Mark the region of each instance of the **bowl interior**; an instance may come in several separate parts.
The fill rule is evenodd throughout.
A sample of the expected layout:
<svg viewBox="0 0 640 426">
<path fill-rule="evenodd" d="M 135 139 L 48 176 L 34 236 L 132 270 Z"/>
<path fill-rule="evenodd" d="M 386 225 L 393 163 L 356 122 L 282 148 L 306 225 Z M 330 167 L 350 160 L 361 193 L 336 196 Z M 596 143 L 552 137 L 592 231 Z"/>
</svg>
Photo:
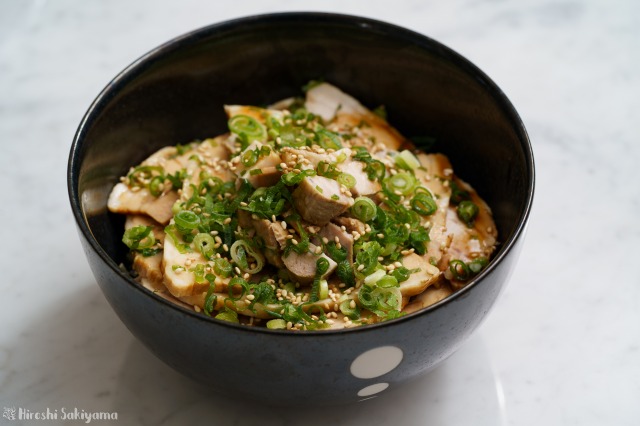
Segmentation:
<svg viewBox="0 0 640 426">
<path fill-rule="evenodd" d="M 280 99 L 301 94 L 301 87 L 311 79 L 322 79 L 336 85 L 371 107 L 385 105 L 390 123 L 407 137 L 434 137 L 435 143 L 430 149 L 448 155 L 458 175 L 472 184 L 493 209 L 501 244 L 498 256 L 521 231 L 531 203 L 533 187 L 533 161 L 526 133 L 514 109 L 498 88 L 478 69 L 456 53 L 436 42 L 413 32 L 367 19 L 323 14 L 282 14 L 246 19 L 205 28 L 181 37 L 150 52 L 118 76 L 95 101 L 80 127 L 71 154 L 69 174 L 72 203 L 83 230 L 104 258 L 115 265 L 123 261 L 126 250 L 121 241 L 123 217 L 107 212 L 106 201 L 111 188 L 128 169 L 161 147 L 217 135 L 226 131 L 226 119 L 222 106 L 226 104 L 267 104 Z"/>
</svg>

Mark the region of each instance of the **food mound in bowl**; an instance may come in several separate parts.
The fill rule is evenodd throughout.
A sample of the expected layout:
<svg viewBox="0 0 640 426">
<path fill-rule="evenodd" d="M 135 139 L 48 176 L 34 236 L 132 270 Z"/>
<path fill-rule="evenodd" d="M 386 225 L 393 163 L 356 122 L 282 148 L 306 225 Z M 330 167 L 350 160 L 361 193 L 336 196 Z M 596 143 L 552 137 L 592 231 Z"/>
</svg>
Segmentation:
<svg viewBox="0 0 640 426">
<path fill-rule="evenodd" d="M 349 328 L 396 318 L 438 302 L 462 287 L 485 266 L 496 245 L 497 232 L 488 206 L 469 185 L 456 177 L 446 155 L 421 153 L 385 121 L 383 108 L 373 112 L 331 84 L 311 82 L 305 89 L 306 97 L 286 99 L 268 107 L 225 105 L 230 133 L 203 141 L 163 148 L 129 171 L 113 189 L 108 204 L 110 211 L 127 215 L 123 240 L 132 253 L 132 273 L 143 286 L 177 303 L 218 319 L 274 329 L 309 330 Z"/>
</svg>

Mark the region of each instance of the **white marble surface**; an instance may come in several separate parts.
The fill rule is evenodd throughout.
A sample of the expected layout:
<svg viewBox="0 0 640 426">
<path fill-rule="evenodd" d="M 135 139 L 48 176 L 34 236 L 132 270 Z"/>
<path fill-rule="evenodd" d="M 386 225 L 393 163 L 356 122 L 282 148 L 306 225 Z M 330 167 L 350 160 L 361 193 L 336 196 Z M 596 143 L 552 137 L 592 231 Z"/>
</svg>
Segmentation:
<svg viewBox="0 0 640 426">
<path fill-rule="evenodd" d="M 0 216 L 2 242 L 0 267 L 0 407 L 20 407 L 33 411 L 76 407 L 82 411 L 118 411 L 119 424 L 135 425 L 208 423 L 218 425 L 361 425 L 640 425 L 640 284 L 638 262 L 640 235 L 640 177 L 640 3 L 633 1 L 552 1 L 548 0 L 354 1 L 177 1 L 173 2 L 0 0 L 0 176 L 3 186 Z M 471 59 L 499 84 L 517 107 L 530 133 L 537 162 L 537 193 L 526 245 L 512 281 L 479 333 L 439 369 L 423 379 L 367 403 L 327 410 L 295 409 L 286 413 L 214 398 L 155 359 L 120 323 L 99 291 L 81 251 L 67 199 L 65 176 L 68 151 L 75 129 L 94 96 L 122 68 L 148 50 L 170 38 L 200 26 L 243 15 L 286 10 L 320 10 L 358 14 L 389 21 L 432 36 Z"/>
</svg>

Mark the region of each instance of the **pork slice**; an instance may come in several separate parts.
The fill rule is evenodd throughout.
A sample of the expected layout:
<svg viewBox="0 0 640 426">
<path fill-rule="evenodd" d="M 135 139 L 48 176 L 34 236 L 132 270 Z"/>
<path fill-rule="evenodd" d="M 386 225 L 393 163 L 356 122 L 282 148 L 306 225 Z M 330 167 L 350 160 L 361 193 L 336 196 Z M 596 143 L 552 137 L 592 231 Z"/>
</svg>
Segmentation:
<svg viewBox="0 0 640 426">
<path fill-rule="evenodd" d="M 126 214 L 141 214 L 148 215 L 156 221 L 162 224 L 167 224 L 172 216 L 171 208 L 178 198 L 177 191 L 166 190 L 159 196 L 152 195 L 148 189 L 144 187 L 130 187 L 126 180 L 115 185 L 109 196 L 107 204 L 109 210 L 115 213 Z M 165 174 L 172 174 L 186 167 L 188 160 L 187 154 L 179 155 L 176 147 L 165 147 L 154 153 L 142 162 L 140 166 L 160 167 Z"/>
<path fill-rule="evenodd" d="M 333 222 L 339 226 L 343 226 L 346 228 L 347 232 L 352 233 L 356 232 L 361 235 L 364 235 L 366 232 L 365 224 L 361 221 L 355 218 L 348 217 L 344 216 L 340 216 L 333 219 Z"/>
<path fill-rule="evenodd" d="M 353 198 L 342 193 L 340 185 L 337 181 L 320 176 L 305 177 L 293 193 L 293 202 L 296 209 L 306 221 L 316 225 L 325 225 L 333 218 L 340 215 L 353 205 Z"/>
<path fill-rule="evenodd" d="M 165 290 L 163 282 L 163 273 L 161 265 L 163 256 L 162 252 L 156 254 L 152 256 L 144 256 L 140 253 L 134 251 L 133 255 L 132 268 L 137 274 L 137 280 L 150 290 L 156 292 Z M 125 222 L 125 230 L 138 226 L 149 226 L 153 227 L 152 231 L 155 238 L 162 244 L 165 236 L 164 229 L 160 224 L 149 217 L 141 215 L 128 215 Z"/>
<path fill-rule="evenodd" d="M 282 257 L 285 266 L 291 275 L 293 279 L 301 284 L 308 284 L 312 282 L 315 277 L 316 271 L 316 262 L 321 257 L 325 258 L 329 263 L 329 268 L 322 278 L 328 277 L 333 272 L 337 265 L 332 259 L 323 254 L 318 255 L 314 254 L 316 246 L 310 243 L 310 252 L 299 254 L 292 250 L 288 255 Z"/>
<path fill-rule="evenodd" d="M 299 149 L 287 147 L 282 147 L 281 154 L 282 161 L 290 167 L 300 165 L 300 169 L 304 170 L 309 169 L 317 169 L 319 162 L 333 163 L 336 159 L 335 153 L 328 153 L 322 154 L 306 149 Z"/>
<path fill-rule="evenodd" d="M 162 224 L 167 224 L 173 215 L 171 209 L 173 205 L 179 198 L 178 193 L 171 191 L 163 194 L 158 197 L 153 196 L 146 188 L 142 188 L 136 191 L 132 190 L 127 184 L 120 182 L 113 187 L 108 200 L 108 207 L 110 211 L 123 214 L 142 214 L 147 215 Z"/>
<path fill-rule="evenodd" d="M 367 173 L 364 171 L 365 163 L 354 160 L 348 159 L 337 167 L 344 173 L 347 173 L 354 177 L 356 182 L 354 186 L 350 190 L 353 197 L 373 195 L 382 190 L 380 183 L 376 180 L 369 180 Z"/>
<path fill-rule="evenodd" d="M 282 259 L 282 250 L 286 243 L 286 238 L 288 234 L 282 226 L 280 222 L 272 222 L 266 219 L 252 219 L 251 226 L 255 229 L 257 236 L 263 240 L 264 244 L 264 252 L 265 257 L 269 263 L 279 268 L 286 267 Z"/>
<path fill-rule="evenodd" d="M 457 215 L 456 206 L 449 206 L 446 222 L 446 233 L 448 238 L 445 251 L 439 263 L 440 269 L 444 271 L 448 269 L 450 260 L 457 259 L 468 263 L 480 257 L 484 257 L 488 260 L 496 248 L 497 240 L 497 230 L 490 208 L 470 185 L 455 176 L 452 180 L 462 189 L 468 192 L 472 201 L 479 207 L 479 211 L 471 228 L 466 225 Z M 451 279 L 451 284 L 456 290 L 462 287 L 467 283 Z"/>
<path fill-rule="evenodd" d="M 305 107 L 308 111 L 320 116 L 327 123 L 332 122 L 334 130 L 349 130 L 355 127 L 359 128 L 363 138 L 368 138 L 383 143 L 387 148 L 397 149 L 405 142 L 404 138 L 382 118 L 372 112 L 355 99 L 334 86 L 327 83 L 321 83 L 306 92 Z"/>
<path fill-rule="evenodd" d="M 195 276 L 192 270 L 200 264 L 209 265 L 207 259 L 198 251 L 188 251 L 181 253 L 176 246 L 172 238 L 165 238 L 162 264 L 164 275 L 164 285 L 173 296 L 178 297 L 197 295 L 198 293 L 205 292 L 209 289 L 209 282 L 200 283 L 195 281 Z M 215 291 L 225 291 L 231 278 L 216 277 L 215 286 Z M 211 273 L 215 274 L 212 269 Z"/>
<path fill-rule="evenodd" d="M 273 117 L 281 121 L 284 117 L 284 112 L 275 108 L 271 109 L 267 109 L 254 106 L 238 105 L 225 105 L 224 109 L 228 117 L 231 118 L 237 115 L 245 115 L 253 118 L 264 125 L 269 117 Z"/>
<path fill-rule="evenodd" d="M 438 264 L 448 244 L 447 226 L 446 222 L 451 192 L 451 188 L 444 182 L 448 182 L 447 177 L 451 172 L 451 165 L 447 157 L 441 154 L 427 154 L 421 153 L 416 156 L 420 162 L 421 166 L 415 170 L 415 175 L 418 180 L 420 185 L 428 189 L 432 194 L 437 206 L 436 212 L 429 216 L 425 217 L 421 216 L 422 225 L 430 229 L 429 235 L 430 241 L 427 246 L 427 259 L 433 263 Z"/>
<path fill-rule="evenodd" d="M 412 313 L 432 305 L 440 301 L 453 294 L 453 291 L 449 285 L 441 280 L 439 280 L 438 284 L 430 286 L 423 292 L 410 299 L 408 304 L 404 307 L 403 312 Z"/>
<path fill-rule="evenodd" d="M 265 186 L 275 185 L 280 177 L 281 173 L 277 166 L 281 163 L 281 158 L 278 152 L 273 149 L 270 150 L 269 154 L 260 156 L 255 164 L 249 167 L 245 167 L 241 161 L 242 155 L 248 151 L 254 151 L 261 148 L 263 145 L 260 141 L 253 142 L 231 161 L 235 168 L 235 173 L 239 176 L 248 179 L 256 188 L 260 185 Z"/>
<path fill-rule="evenodd" d="M 421 293 L 431 285 L 437 282 L 441 273 L 438 267 L 431 264 L 425 256 L 421 256 L 414 253 L 402 257 L 402 265 L 410 270 L 419 270 L 410 274 L 408 279 L 400 284 L 400 290 L 403 296 L 413 296 Z"/>
<path fill-rule="evenodd" d="M 334 241 L 334 243 L 336 238 L 344 250 L 345 248 L 347 252 L 347 260 L 351 263 L 353 263 L 353 249 L 354 239 L 352 235 L 346 231 L 342 230 L 340 226 L 336 225 L 333 223 L 329 223 L 322 227 L 318 233 L 319 238 L 326 238 L 330 241 Z"/>
</svg>

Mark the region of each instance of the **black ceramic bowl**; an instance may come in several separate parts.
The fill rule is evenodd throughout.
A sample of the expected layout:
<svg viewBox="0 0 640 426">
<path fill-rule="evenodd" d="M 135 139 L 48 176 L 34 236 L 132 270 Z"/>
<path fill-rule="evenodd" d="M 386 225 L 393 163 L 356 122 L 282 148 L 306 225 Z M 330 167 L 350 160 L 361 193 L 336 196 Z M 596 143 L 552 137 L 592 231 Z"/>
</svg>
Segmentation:
<svg viewBox="0 0 640 426">
<path fill-rule="evenodd" d="M 521 120 L 503 93 L 485 74 L 459 54 L 425 36 L 392 25 L 358 17 L 313 13 L 286 13 L 245 18 L 203 28 L 170 41 L 140 58 L 111 81 L 90 107 L 77 132 L 71 150 L 68 171 L 70 201 L 87 259 L 107 300 L 132 333 L 163 361 L 186 375 L 233 396 L 283 404 L 328 404 L 356 401 L 394 387 L 429 370 L 453 353 L 475 330 L 493 306 L 515 264 L 533 198 L 534 166 L 530 144 Z M 385 323 L 341 331 L 291 332 L 253 328 L 222 322 L 176 306 L 142 288 L 117 266 L 125 260 L 125 248 L 121 241 L 123 219 L 106 211 L 107 196 L 118 177 L 158 148 L 224 133 L 227 126 L 222 104 L 264 104 L 301 93 L 300 89 L 308 80 L 320 78 L 333 83 L 369 106 L 385 105 L 392 124 L 407 136 L 428 135 L 437 138 L 433 150 L 448 154 L 458 175 L 472 183 L 493 209 L 501 244 L 489 266 L 464 289 L 428 309 Z"/>
</svg>

